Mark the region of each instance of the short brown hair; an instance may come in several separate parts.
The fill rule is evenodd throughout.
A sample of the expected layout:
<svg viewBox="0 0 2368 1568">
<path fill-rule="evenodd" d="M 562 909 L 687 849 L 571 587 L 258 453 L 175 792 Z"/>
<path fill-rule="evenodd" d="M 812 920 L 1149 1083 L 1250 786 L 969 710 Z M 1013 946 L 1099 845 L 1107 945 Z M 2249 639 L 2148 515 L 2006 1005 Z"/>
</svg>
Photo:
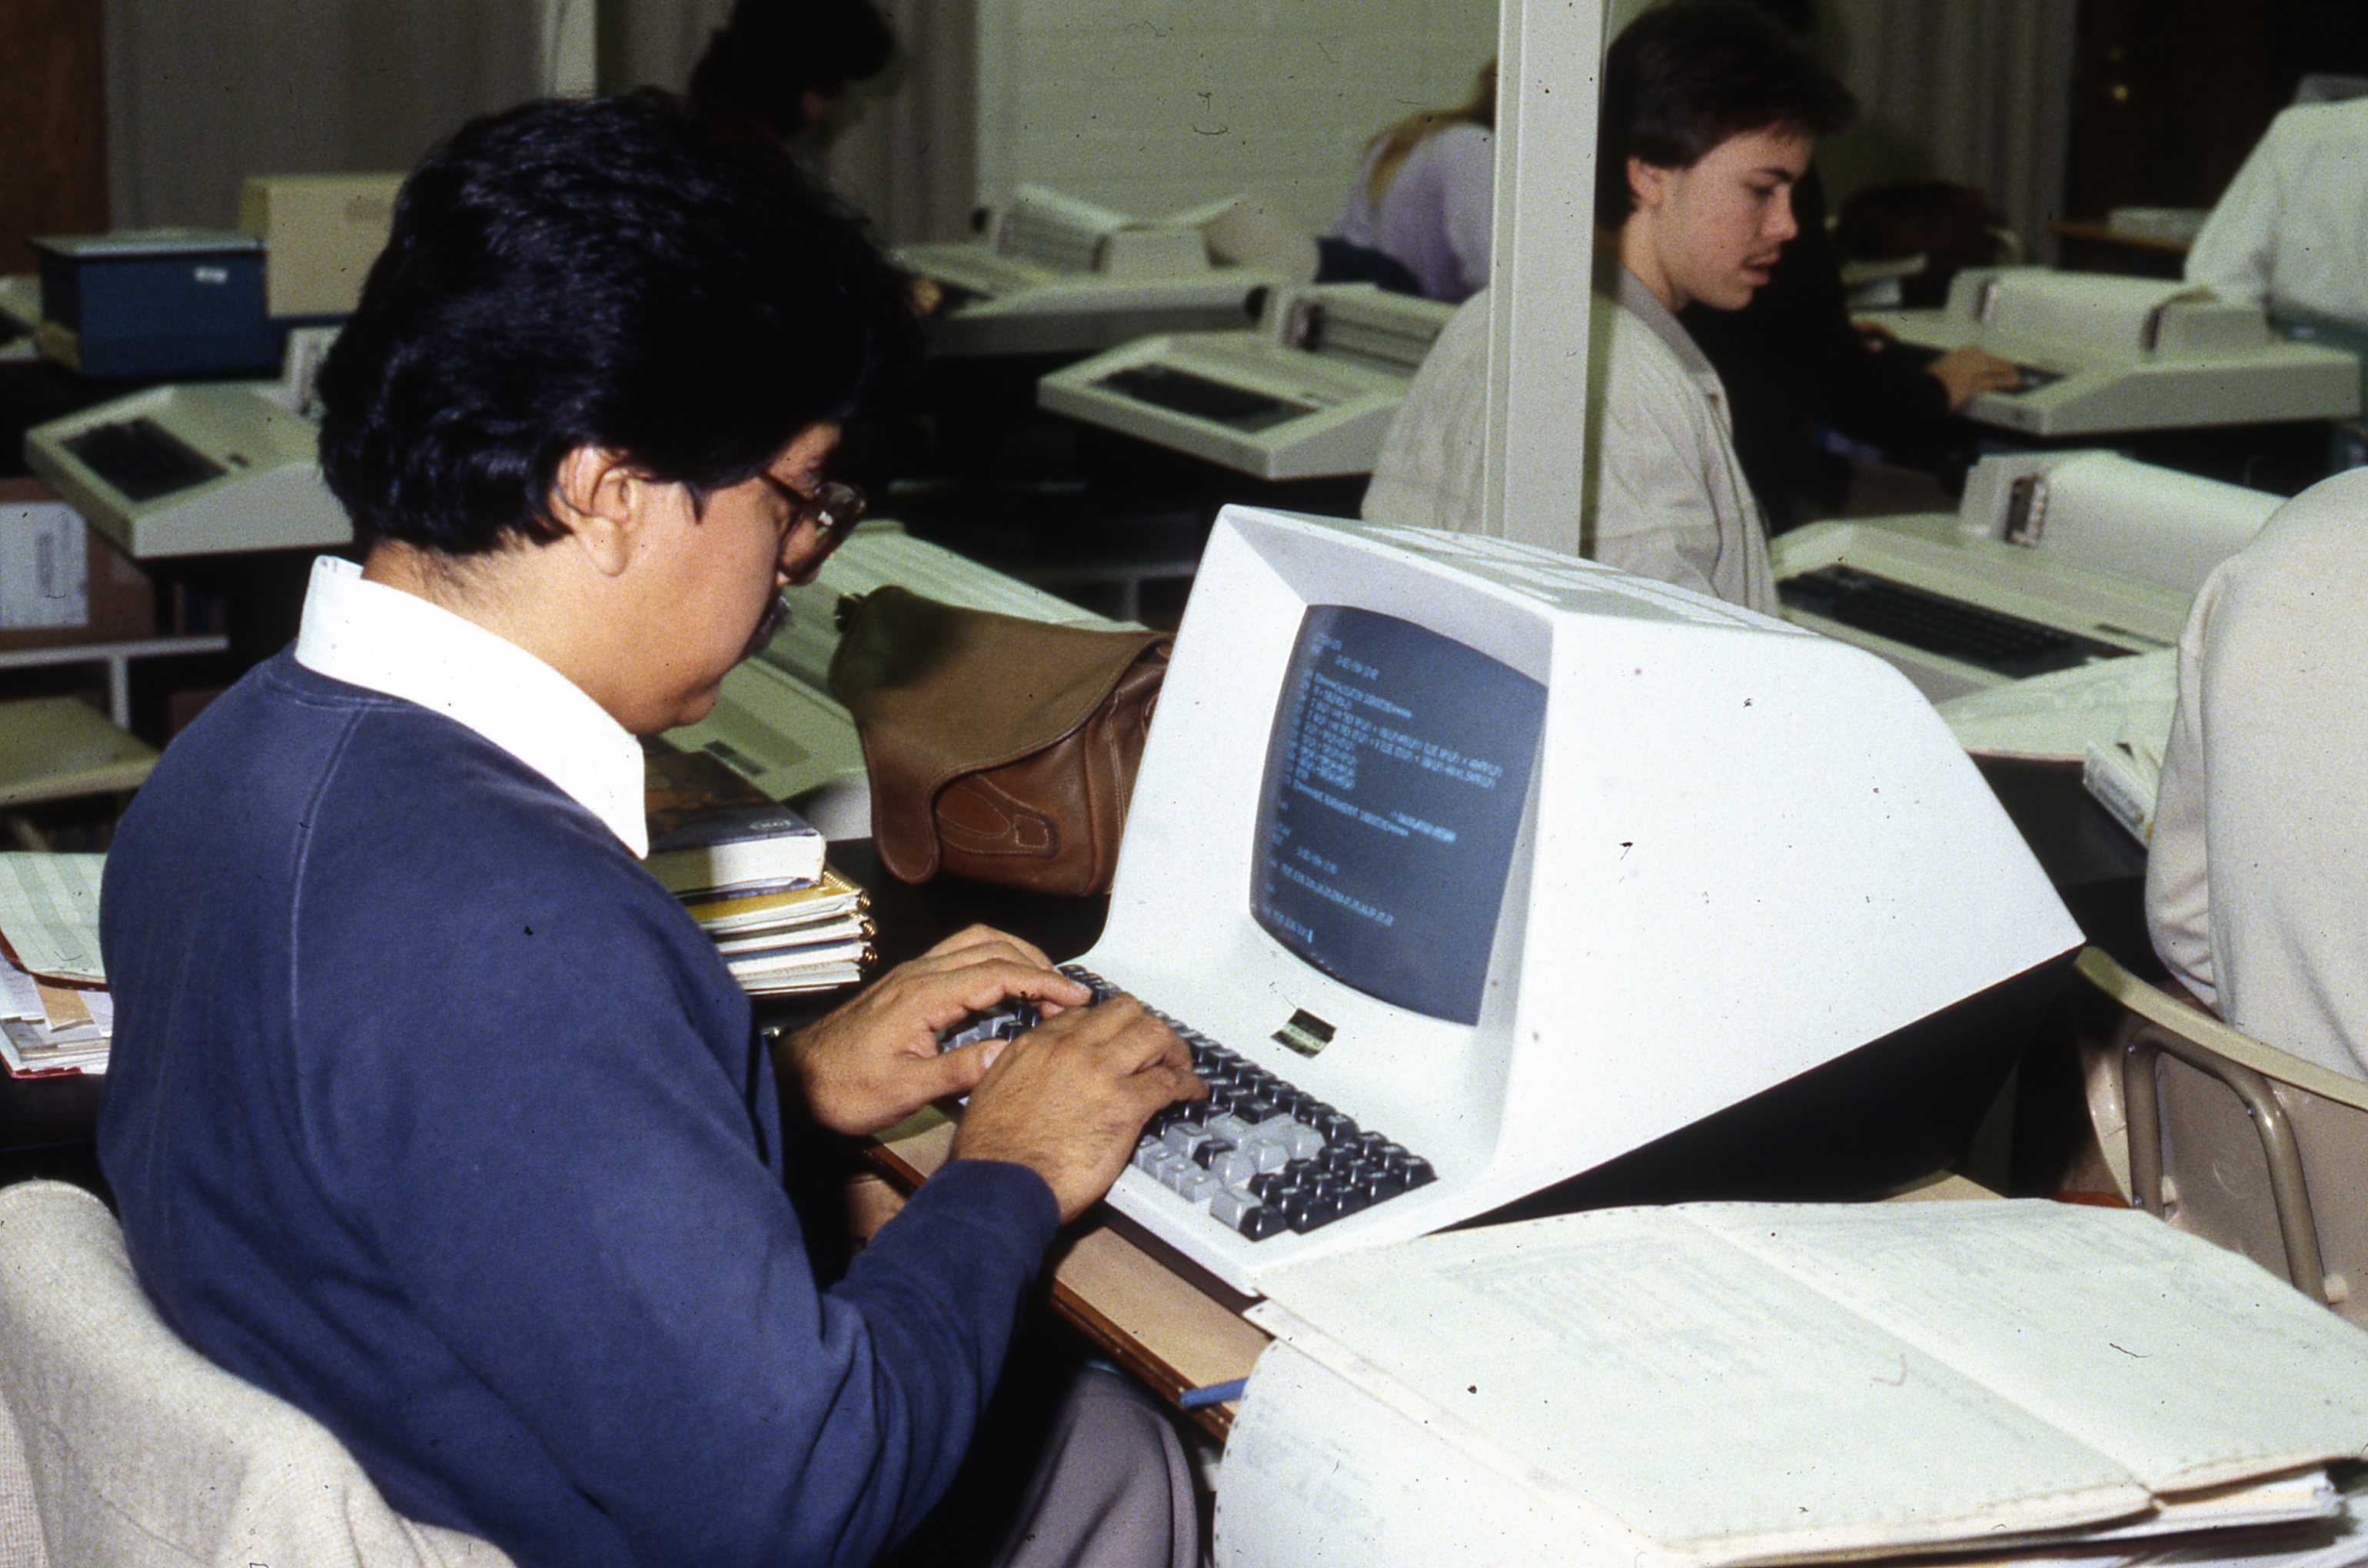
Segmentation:
<svg viewBox="0 0 2368 1568">
<path fill-rule="evenodd" d="M 1607 51 L 1599 136 L 1596 206 L 1600 222 L 1617 227 L 1634 209 L 1626 167 L 1631 157 L 1659 167 L 1686 168 L 1736 134 L 1780 129 L 1813 137 L 1839 128 L 1856 112 L 1851 95 L 1812 54 L 1759 8 L 1736 0 L 1673 0 L 1645 12 L 1624 28 Z"/>
</svg>

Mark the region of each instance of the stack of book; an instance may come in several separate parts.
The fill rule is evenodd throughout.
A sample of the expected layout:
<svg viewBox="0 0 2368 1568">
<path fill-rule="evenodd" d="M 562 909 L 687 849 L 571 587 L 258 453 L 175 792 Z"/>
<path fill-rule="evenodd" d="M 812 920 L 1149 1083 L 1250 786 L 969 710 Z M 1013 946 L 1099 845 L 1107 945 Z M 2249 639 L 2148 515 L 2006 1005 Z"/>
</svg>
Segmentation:
<svg viewBox="0 0 2368 1568">
<path fill-rule="evenodd" d="M 112 1005 L 99 952 L 97 909 L 103 855 L 0 853 L 0 1063 L 14 1077 L 74 1073 L 104 1074 L 111 1043 Z"/>
<path fill-rule="evenodd" d="M 646 780 L 651 833 L 649 868 L 715 940 L 734 975 L 749 993 L 767 994 L 824 990 L 858 982 L 873 958 L 865 892 L 824 864 L 825 840 L 792 810 L 763 798 L 719 760 L 703 753 L 651 755 Z"/>
<path fill-rule="evenodd" d="M 825 989 L 859 982 L 873 956 L 865 892 L 826 867 L 809 885 L 786 891 L 686 901 L 689 914 L 713 937 L 735 979 L 752 994 L 781 994 Z"/>
</svg>

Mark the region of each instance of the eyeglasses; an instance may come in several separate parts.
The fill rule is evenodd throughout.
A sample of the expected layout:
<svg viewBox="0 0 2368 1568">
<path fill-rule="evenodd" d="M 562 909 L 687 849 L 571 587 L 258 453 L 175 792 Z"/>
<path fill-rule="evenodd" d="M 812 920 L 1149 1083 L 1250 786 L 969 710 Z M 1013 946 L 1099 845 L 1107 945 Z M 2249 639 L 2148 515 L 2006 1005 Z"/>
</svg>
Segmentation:
<svg viewBox="0 0 2368 1568">
<path fill-rule="evenodd" d="M 868 501 L 858 486 L 839 482 L 825 483 L 810 495 L 796 490 L 768 472 L 760 476 L 789 506 L 789 519 L 783 540 L 785 557 L 789 542 L 803 529 L 811 529 L 812 544 L 800 553 L 794 566 L 785 560 L 784 567 L 796 572 L 817 565 L 849 537 L 865 516 Z"/>
</svg>

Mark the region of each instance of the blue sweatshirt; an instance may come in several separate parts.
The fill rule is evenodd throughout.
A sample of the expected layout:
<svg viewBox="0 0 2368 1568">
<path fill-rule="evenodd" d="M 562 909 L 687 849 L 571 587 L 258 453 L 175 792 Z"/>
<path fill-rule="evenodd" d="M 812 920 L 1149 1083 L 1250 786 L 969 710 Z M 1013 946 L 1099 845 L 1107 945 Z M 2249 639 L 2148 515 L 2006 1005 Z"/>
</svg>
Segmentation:
<svg viewBox="0 0 2368 1568">
<path fill-rule="evenodd" d="M 862 1563 L 917 1521 L 953 1477 L 1057 1217 L 1048 1187 L 1022 1167 L 965 1161 L 945 1167 L 827 1290 L 818 1285 L 784 1181 L 783 1127 L 769 1059 L 752 1038 L 748 1005 L 706 937 L 599 820 L 508 754 L 442 715 L 314 674 L 283 653 L 220 698 L 168 752 L 124 820 L 106 870 L 102 933 L 119 1017 L 98 1137 L 137 1276 L 174 1329 L 216 1362 L 313 1414 L 347 1445 L 399 1512 L 488 1538 L 525 1565 Z"/>
</svg>

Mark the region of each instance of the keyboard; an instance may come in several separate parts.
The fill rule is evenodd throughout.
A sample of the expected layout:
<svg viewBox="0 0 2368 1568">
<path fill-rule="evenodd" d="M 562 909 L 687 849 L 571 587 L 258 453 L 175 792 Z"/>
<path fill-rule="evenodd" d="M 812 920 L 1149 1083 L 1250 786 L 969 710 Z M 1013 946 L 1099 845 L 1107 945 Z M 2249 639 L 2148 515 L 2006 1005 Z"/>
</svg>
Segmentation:
<svg viewBox="0 0 2368 1568">
<path fill-rule="evenodd" d="M 64 449 L 127 500 L 142 503 L 187 489 L 223 474 L 226 471 L 150 418 L 142 417 L 113 424 L 99 426 L 63 441 Z"/>
<path fill-rule="evenodd" d="M 2130 650 L 1836 563 L 1786 578 L 1778 586 L 1785 607 L 2017 679 L 2130 653 Z"/>
<path fill-rule="evenodd" d="M 1138 1142 L 1132 1166 L 1206 1215 L 1211 1222 L 1255 1242 L 1285 1233 L 1305 1233 L 1431 1183 L 1437 1176 L 1430 1162 L 1146 1002 L 1146 1010 L 1174 1029 L 1190 1049 L 1195 1070 L 1210 1092 L 1207 1101 L 1177 1103 L 1154 1115 Z M 1119 993 L 1109 982 L 1072 963 L 1062 971 L 1089 987 L 1097 1003 Z"/>
<path fill-rule="evenodd" d="M 1144 1008 L 1178 1033 L 1190 1050 L 1195 1070 L 1210 1092 L 1206 1101 L 1175 1103 L 1154 1115 L 1141 1136 L 1130 1165 L 1224 1228 L 1254 1242 L 1286 1233 L 1305 1233 L 1435 1181 L 1430 1162 L 1147 1003 Z M 940 1051 L 1022 1034 L 1042 1021 L 1034 1006 L 1016 997 L 972 1015 L 939 1036 Z M 1077 964 L 1064 964 L 1061 971 L 1088 987 L 1096 1004 L 1120 994 L 1108 981 Z"/>
<path fill-rule="evenodd" d="M 1235 385 L 1162 366 L 1151 365 L 1119 370 L 1096 382 L 1134 400 L 1247 432 L 1262 431 L 1315 411 L 1310 405 L 1269 397 Z"/>
</svg>

